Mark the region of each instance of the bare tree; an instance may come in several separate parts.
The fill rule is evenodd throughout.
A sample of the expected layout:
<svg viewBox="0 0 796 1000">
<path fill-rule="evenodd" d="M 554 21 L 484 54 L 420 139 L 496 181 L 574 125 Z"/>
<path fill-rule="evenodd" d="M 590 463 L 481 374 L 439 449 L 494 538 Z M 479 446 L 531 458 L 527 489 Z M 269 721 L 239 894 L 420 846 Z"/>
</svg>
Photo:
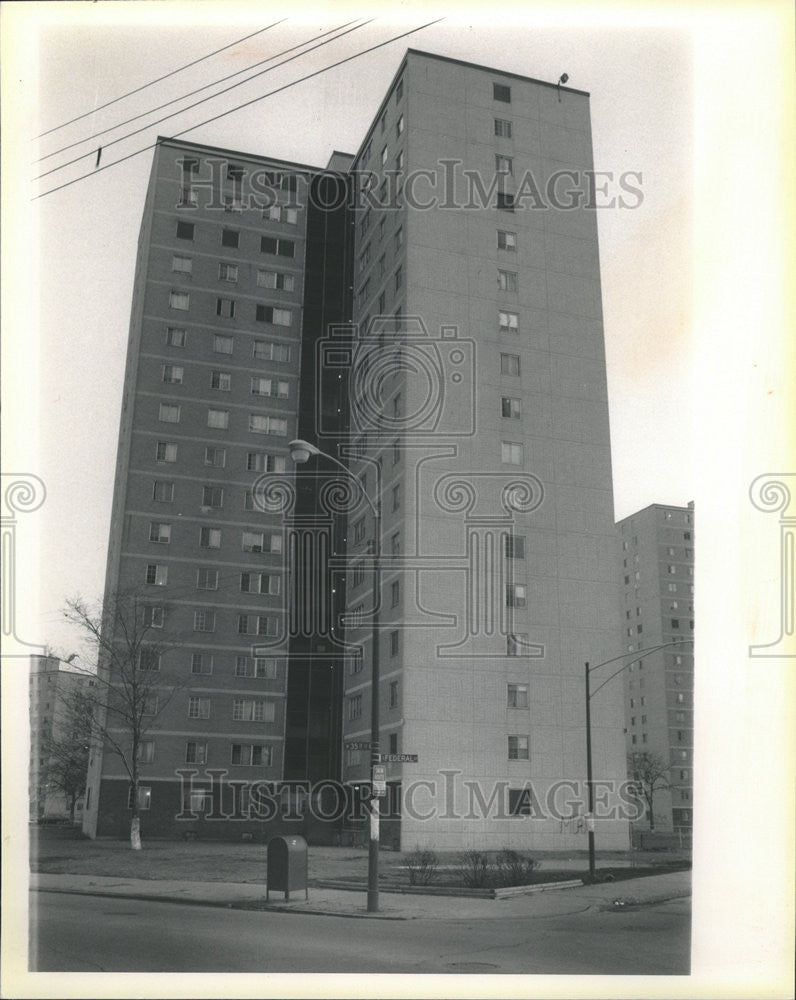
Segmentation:
<svg viewBox="0 0 796 1000">
<path fill-rule="evenodd" d="M 131 810 L 130 843 L 133 850 L 141 850 L 139 785 L 141 756 L 146 737 L 182 682 L 162 670 L 162 657 L 178 643 L 173 633 L 166 639 L 163 627 L 165 609 L 137 591 L 124 591 L 108 596 L 102 604 L 89 605 L 80 597 L 66 601 L 64 616 L 81 631 L 84 639 L 92 649 L 98 670 L 91 685 L 71 699 L 71 712 L 75 722 L 89 714 L 91 721 L 90 746 L 117 755 L 129 777 Z"/>
<path fill-rule="evenodd" d="M 648 811 L 651 832 L 655 827 L 653 805 L 656 791 L 670 786 L 669 774 L 670 762 L 660 755 L 647 751 L 633 751 L 627 757 L 628 774 L 635 783 L 638 790 L 643 797 Z"/>
<path fill-rule="evenodd" d="M 67 695 L 58 711 L 61 724 L 53 727 L 51 734 L 41 742 L 41 751 L 45 780 L 64 794 L 68 803 L 70 817 L 74 818 L 76 801 L 85 790 L 92 731 L 92 718 L 91 705 L 78 689 Z"/>
</svg>

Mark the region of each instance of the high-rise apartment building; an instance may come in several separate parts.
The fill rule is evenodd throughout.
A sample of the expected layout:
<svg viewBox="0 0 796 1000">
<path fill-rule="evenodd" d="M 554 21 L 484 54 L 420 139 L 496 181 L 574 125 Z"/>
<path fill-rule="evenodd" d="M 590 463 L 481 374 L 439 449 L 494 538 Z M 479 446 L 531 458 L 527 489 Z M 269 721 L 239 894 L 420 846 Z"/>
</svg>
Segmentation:
<svg viewBox="0 0 796 1000">
<path fill-rule="evenodd" d="M 693 820 L 693 721 L 694 635 L 694 504 L 683 507 L 653 504 L 619 522 L 625 644 L 628 651 L 652 649 L 623 672 L 624 684 L 628 773 L 632 779 L 634 757 L 641 767 L 640 779 L 651 762 L 650 778 L 660 772 L 653 791 L 653 817 L 645 816 L 638 828 L 691 835 Z"/>
<path fill-rule="evenodd" d="M 162 140 L 157 151 L 144 219 L 128 363 L 108 580 L 147 589 L 162 621 L 188 637 L 177 659 L 188 685 L 158 721 L 142 828 L 175 832 L 179 799 L 176 767 L 223 767 L 241 781 L 338 778 L 349 788 L 368 785 L 373 612 L 378 607 L 380 746 L 386 769 L 385 838 L 397 846 L 575 848 L 586 844 L 584 661 L 598 664 L 619 654 L 611 463 L 588 94 L 547 83 L 409 49 L 353 162 L 334 156 L 329 175 L 307 167 Z M 597 820 L 603 847 L 625 847 L 628 821 L 621 789 L 625 768 L 621 685 L 612 685 L 591 701 L 594 777 L 604 783 Z M 100 806 L 86 825 L 90 832 L 122 831 L 128 785 L 118 767 L 94 762 Z M 304 438 L 348 466 L 349 476 L 317 457 L 296 473 L 287 455 L 291 438 Z M 252 209 L 247 194 L 264 170 L 279 175 L 273 207 Z M 282 504 L 261 501 L 263 472 L 287 491 Z M 312 198 L 313 184 L 334 182 L 346 198 Z M 321 282 L 329 307 L 313 309 L 312 281 Z M 206 168 L 191 163 L 223 158 L 210 187 Z M 377 549 L 381 554 L 381 591 L 373 594 Z"/>
</svg>

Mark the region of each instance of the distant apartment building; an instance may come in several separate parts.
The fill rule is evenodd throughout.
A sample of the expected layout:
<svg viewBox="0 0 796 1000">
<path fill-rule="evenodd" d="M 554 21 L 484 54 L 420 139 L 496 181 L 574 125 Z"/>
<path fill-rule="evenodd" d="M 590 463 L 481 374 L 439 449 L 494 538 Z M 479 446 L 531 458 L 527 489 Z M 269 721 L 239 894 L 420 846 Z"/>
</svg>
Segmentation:
<svg viewBox="0 0 796 1000">
<path fill-rule="evenodd" d="M 662 762 L 667 772 L 654 796 L 653 825 L 657 831 L 691 834 L 693 821 L 694 716 L 694 649 L 692 641 L 694 636 L 694 551 L 695 543 L 694 504 L 683 507 L 653 504 L 619 522 L 624 642 L 627 652 L 665 646 L 645 654 L 623 672 L 626 722 L 626 748 L 630 761 L 634 754 L 648 753 Z M 649 829 L 649 815 L 638 826 Z M 632 766 L 629 762 L 628 773 L 632 779 Z"/>
<path fill-rule="evenodd" d="M 176 771 L 196 770 L 197 802 L 212 785 L 205 772 L 220 768 L 237 783 L 338 780 L 354 797 L 370 785 L 370 686 L 375 610 L 378 606 L 380 748 L 386 769 L 385 840 L 398 847 L 571 849 L 585 846 L 586 755 L 583 665 L 620 654 L 608 412 L 596 218 L 588 193 L 592 156 L 588 94 L 519 75 L 408 50 L 355 157 L 335 154 L 326 170 L 162 139 L 156 151 L 140 238 L 106 586 L 141 588 L 160 627 L 181 639 L 168 664 L 184 685 L 157 719 L 142 767 L 142 831 L 177 835 L 186 793 Z M 129 781 L 108 753 L 92 760 L 86 832 L 122 835 L 129 819 Z M 594 775 L 617 789 L 626 777 L 621 685 L 613 685 L 592 703 Z M 626 847 L 629 827 L 617 797 L 598 821 L 603 847 Z M 347 465 L 345 476 L 319 457 L 297 471 L 286 447 L 293 438 L 304 438 Z M 255 207 L 248 196 L 253 174 L 273 193 L 273 205 Z M 250 827 L 202 824 L 200 834 L 238 836 Z M 381 551 L 382 592 L 373 594 L 376 549 Z"/>
<path fill-rule="evenodd" d="M 29 694 L 30 724 L 29 817 L 31 821 L 55 819 L 73 819 L 73 813 L 70 798 L 55 772 L 59 769 L 53 757 L 53 748 L 61 741 L 67 741 L 72 727 L 73 713 L 70 709 L 75 694 L 89 689 L 94 683 L 91 677 L 55 656 L 35 655 L 30 657 Z"/>
</svg>

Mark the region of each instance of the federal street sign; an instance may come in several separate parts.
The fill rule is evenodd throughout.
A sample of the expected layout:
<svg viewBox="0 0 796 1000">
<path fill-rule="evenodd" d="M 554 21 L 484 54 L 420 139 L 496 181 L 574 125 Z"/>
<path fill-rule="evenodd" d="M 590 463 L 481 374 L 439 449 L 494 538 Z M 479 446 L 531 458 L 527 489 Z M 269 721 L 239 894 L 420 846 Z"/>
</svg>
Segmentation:
<svg viewBox="0 0 796 1000">
<path fill-rule="evenodd" d="M 418 754 L 409 754 L 403 753 L 401 754 L 381 754 L 380 759 L 382 763 L 402 762 L 418 762 Z"/>
</svg>

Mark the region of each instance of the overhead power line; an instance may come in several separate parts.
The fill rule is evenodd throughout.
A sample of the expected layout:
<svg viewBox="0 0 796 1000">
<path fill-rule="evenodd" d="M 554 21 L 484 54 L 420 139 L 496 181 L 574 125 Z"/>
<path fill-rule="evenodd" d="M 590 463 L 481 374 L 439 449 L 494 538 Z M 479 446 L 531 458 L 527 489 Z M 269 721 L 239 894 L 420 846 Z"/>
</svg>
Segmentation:
<svg viewBox="0 0 796 1000">
<path fill-rule="evenodd" d="M 105 148 L 118 144 L 170 119 L 188 111 L 220 96 L 305 55 L 371 23 L 374 18 L 341 32 L 333 38 L 326 39 L 309 48 L 246 78 L 194 103 L 160 118 L 126 134 L 110 141 L 105 144 Z M 71 159 L 36 176 L 33 180 L 38 180 L 84 159 L 94 155 L 94 150 Z M 277 54 L 276 58 L 293 49 L 289 49 Z"/>
<path fill-rule="evenodd" d="M 284 18 L 264 28 L 256 31 L 216 50 L 166 74 L 136 88 L 110 101 L 72 119 L 60 125 L 54 127 L 38 135 L 34 139 L 42 138 L 71 124 L 85 118 L 149 87 L 181 72 L 226 50 L 268 30 L 284 22 L 288 18 Z"/>
<path fill-rule="evenodd" d="M 251 105 L 347 63 L 443 21 L 443 16 L 423 25 L 400 34 L 345 58 L 276 89 L 219 114 L 203 122 L 189 127 L 171 137 L 177 138 Z M 155 142 L 102 167 L 34 196 L 33 201 L 77 183 L 156 147 L 159 143 Z"/>
<path fill-rule="evenodd" d="M 218 85 L 255 68 L 307 45 L 314 40 L 321 39 L 354 23 L 354 19 L 319 35 L 315 35 L 307 40 L 251 65 L 198 88 L 114 125 L 38 158 L 34 163 L 42 162 L 75 147 L 98 138 L 108 133 L 163 109 L 182 100 L 186 99 L 210 87 Z M 204 100 L 211 100 L 215 95 L 210 95 Z"/>
</svg>

